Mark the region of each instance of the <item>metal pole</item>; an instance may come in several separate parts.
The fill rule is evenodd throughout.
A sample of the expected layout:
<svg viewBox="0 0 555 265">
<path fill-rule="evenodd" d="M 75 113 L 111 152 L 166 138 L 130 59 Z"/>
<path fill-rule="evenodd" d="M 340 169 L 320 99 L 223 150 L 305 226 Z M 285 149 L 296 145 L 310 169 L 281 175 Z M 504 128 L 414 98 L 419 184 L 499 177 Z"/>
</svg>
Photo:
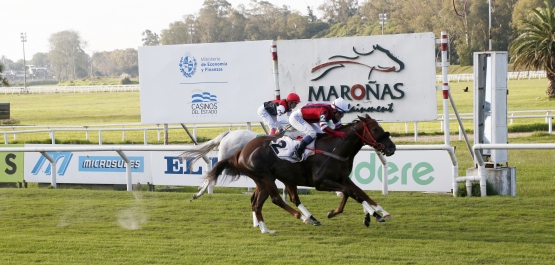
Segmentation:
<svg viewBox="0 0 555 265">
<path fill-rule="evenodd" d="M 23 54 L 24 74 L 24 90 L 26 90 L 26 66 L 25 51 L 24 44 L 27 40 L 26 33 L 24 32 L 23 32 L 19 34 L 21 34 L 21 39 L 23 46 Z"/>
<path fill-rule="evenodd" d="M 492 51 L 492 36 L 491 19 L 491 0 L 488 0 L 488 6 L 489 22 L 489 31 L 488 29 L 489 37 L 489 51 Z"/>
<path fill-rule="evenodd" d="M 441 50 L 442 64 L 441 62 L 442 68 L 442 82 L 443 104 L 443 109 L 444 113 L 443 117 L 444 133 L 444 140 L 446 145 L 450 145 L 450 140 L 449 117 L 449 94 L 448 73 L 448 69 L 449 63 L 447 60 L 447 46 L 448 40 L 446 32 L 442 31 L 441 34 Z"/>
</svg>

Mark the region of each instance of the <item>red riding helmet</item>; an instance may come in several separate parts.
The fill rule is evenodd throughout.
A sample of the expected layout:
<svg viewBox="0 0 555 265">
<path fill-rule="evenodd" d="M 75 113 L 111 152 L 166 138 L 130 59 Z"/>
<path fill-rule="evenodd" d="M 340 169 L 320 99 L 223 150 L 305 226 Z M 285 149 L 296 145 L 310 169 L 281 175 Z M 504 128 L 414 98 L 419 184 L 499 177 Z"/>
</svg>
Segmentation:
<svg viewBox="0 0 555 265">
<path fill-rule="evenodd" d="M 286 100 L 289 102 L 292 102 L 297 103 L 297 104 L 301 102 L 300 99 L 300 97 L 295 93 L 291 93 L 287 96 Z"/>
</svg>

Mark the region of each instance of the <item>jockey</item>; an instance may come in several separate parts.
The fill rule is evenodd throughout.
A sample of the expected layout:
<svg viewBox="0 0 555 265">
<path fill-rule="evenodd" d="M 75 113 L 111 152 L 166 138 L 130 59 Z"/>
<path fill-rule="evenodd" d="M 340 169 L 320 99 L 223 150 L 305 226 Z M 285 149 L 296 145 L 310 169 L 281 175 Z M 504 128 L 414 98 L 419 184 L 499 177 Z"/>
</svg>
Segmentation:
<svg viewBox="0 0 555 265">
<path fill-rule="evenodd" d="M 258 110 L 258 114 L 262 119 L 264 123 L 270 127 L 270 135 L 272 135 L 283 131 L 283 126 L 281 120 L 285 121 L 287 124 L 287 119 L 284 120 L 282 114 L 283 115 L 286 113 L 290 114 L 293 109 L 300 103 L 300 97 L 295 93 L 290 93 L 285 100 L 273 100 L 265 102 Z"/>
<path fill-rule="evenodd" d="M 350 108 L 349 104 L 342 98 L 336 98 L 331 105 L 327 103 L 310 103 L 295 111 L 289 116 L 289 121 L 292 126 L 305 135 L 296 150 L 295 155 L 302 160 L 302 156 L 307 145 L 311 143 L 316 137 L 317 133 L 322 133 L 322 132 L 346 139 L 347 134 L 343 132 L 337 132 L 328 126 L 328 122 L 330 121 L 334 123 L 336 130 L 341 126 L 341 119 Z"/>
</svg>

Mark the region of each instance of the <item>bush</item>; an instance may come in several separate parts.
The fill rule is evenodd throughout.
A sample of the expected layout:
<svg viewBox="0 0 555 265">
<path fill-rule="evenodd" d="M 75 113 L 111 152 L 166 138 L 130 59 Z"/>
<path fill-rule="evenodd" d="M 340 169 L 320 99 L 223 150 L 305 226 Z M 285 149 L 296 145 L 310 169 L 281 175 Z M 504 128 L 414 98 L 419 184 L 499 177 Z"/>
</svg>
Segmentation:
<svg viewBox="0 0 555 265">
<path fill-rule="evenodd" d="M 0 120 L 0 125 L 15 125 L 20 124 L 20 121 L 16 119 L 8 119 L 6 120 Z"/>
</svg>

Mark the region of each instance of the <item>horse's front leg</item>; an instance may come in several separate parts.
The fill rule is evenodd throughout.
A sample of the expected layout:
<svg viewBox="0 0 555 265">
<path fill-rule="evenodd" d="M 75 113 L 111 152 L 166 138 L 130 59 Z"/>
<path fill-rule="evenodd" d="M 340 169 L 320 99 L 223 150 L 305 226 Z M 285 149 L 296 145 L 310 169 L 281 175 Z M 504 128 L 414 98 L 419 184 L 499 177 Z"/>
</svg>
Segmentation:
<svg viewBox="0 0 555 265">
<path fill-rule="evenodd" d="M 338 206 L 335 210 L 330 210 L 328 213 L 328 218 L 331 218 L 343 212 L 345 206 L 349 195 L 348 189 L 344 186 L 337 182 L 329 180 L 324 180 L 321 184 L 316 187 L 317 190 L 328 191 L 333 191 L 337 193 L 340 193 L 344 196 L 341 196 L 342 200 Z"/>
<path fill-rule="evenodd" d="M 342 199 L 340 203 L 336 209 L 328 212 L 328 218 L 331 218 L 343 212 L 345 206 L 348 198 L 348 196 L 342 196 Z"/>
<path fill-rule="evenodd" d="M 298 209 L 302 212 L 303 216 L 302 218 L 305 224 L 313 224 L 314 226 L 318 226 L 322 223 L 316 219 L 306 208 L 301 202 L 299 197 L 298 194 L 298 189 L 296 185 L 285 184 L 285 187 L 288 193 L 291 202 L 296 205 Z"/>
<path fill-rule="evenodd" d="M 366 214 L 365 223 L 366 226 L 369 226 L 369 221 L 367 225 L 366 219 L 368 221 L 370 215 L 376 217 L 377 222 L 384 222 L 387 220 L 391 220 L 392 218 L 391 214 L 386 211 L 379 205 L 369 197 L 366 193 L 353 183 L 349 179 L 350 183 L 346 186 L 351 192 L 351 197 L 357 201 L 357 202 L 361 203 Z"/>
</svg>

